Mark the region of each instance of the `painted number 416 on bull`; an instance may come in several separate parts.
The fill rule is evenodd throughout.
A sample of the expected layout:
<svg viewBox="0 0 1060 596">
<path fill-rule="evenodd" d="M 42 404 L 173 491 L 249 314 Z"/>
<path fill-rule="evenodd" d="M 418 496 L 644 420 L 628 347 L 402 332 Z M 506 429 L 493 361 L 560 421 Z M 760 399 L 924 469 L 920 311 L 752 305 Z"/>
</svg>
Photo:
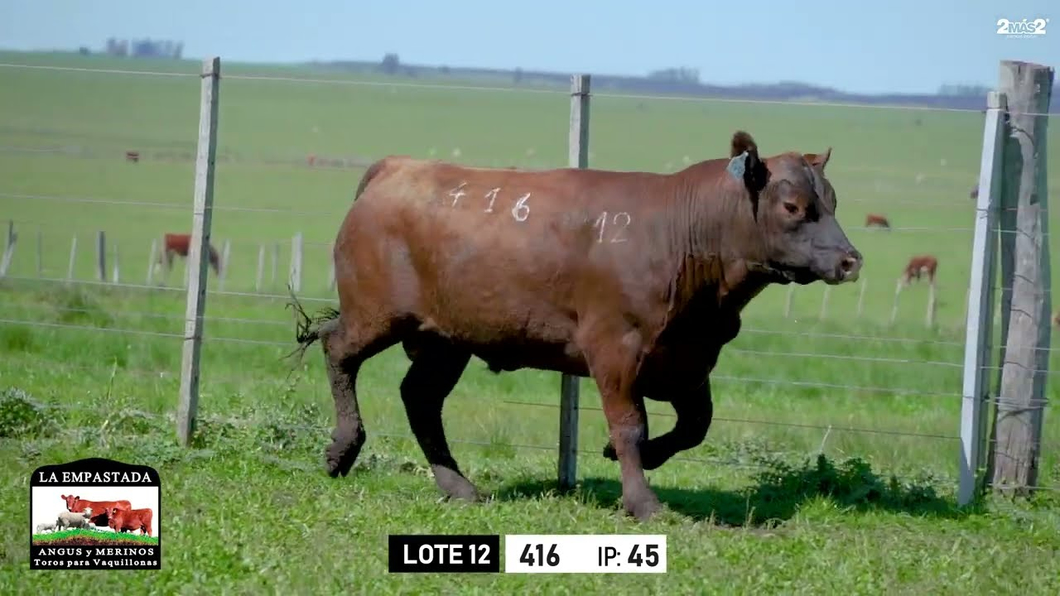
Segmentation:
<svg viewBox="0 0 1060 596">
<path fill-rule="evenodd" d="M 666 535 L 505 535 L 505 573 L 666 573 Z"/>
</svg>

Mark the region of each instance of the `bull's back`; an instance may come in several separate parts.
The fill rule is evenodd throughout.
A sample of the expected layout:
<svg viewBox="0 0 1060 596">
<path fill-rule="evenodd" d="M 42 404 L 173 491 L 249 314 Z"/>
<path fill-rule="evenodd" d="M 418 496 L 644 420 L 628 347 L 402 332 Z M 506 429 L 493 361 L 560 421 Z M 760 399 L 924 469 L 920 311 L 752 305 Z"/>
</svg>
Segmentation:
<svg viewBox="0 0 1060 596">
<path fill-rule="evenodd" d="M 356 301 L 366 286 L 385 285 L 388 299 L 421 321 L 427 320 L 444 333 L 472 341 L 488 341 L 507 335 L 559 341 L 569 336 L 576 306 L 577 283 L 590 269 L 610 266 L 608 262 L 630 265 L 635 253 L 636 220 L 645 200 L 636 191 L 636 182 L 647 175 L 589 172 L 566 169 L 537 171 L 473 168 L 407 158 L 389 158 L 380 162 L 352 207 L 336 241 L 336 252 L 348 261 L 349 301 Z"/>
</svg>

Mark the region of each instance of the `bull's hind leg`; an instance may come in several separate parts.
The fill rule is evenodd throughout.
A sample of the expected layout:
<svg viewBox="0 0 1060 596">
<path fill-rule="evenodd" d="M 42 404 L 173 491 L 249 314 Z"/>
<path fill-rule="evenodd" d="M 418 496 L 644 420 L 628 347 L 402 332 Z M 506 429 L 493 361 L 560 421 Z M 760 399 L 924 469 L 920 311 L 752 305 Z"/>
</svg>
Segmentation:
<svg viewBox="0 0 1060 596">
<path fill-rule="evenodd" d="M 324 345 L 325 362 L 336 411 L 336 426 L 332 434 L 332 443 L 326 448 L 326 462 L 328 474 L 332 477 L 348 475 L 366 439 L 366 434 L 360 413 L 356 390 L 356 377 L 363 362 L 396 342 L 389 334 L 379 333 L 358 337 L 343 323 L 341 317 L 324 323 L 318 332 Z"/>
<path fill-rule="evenodd" d="M 415 341 L 415 349 L 407 349 L 413 361 L 401 384 L 400 391 L 411 429 L 432 469 L 438 488 L 448 497 L 473 501 L 479 499 L 475 486 L 462 475 L 451 453 L 444 432 L 442 413 L 444 402 L 462 374 L 470 358 L 470 353 L 454 346 L 440 338 L 429 337 Z"/>
<path fill-rule="evenodd" d="M 642 464 L 645 470 L 655 470 L 677 453 L 698 446 L 705 438 L 712 422 L 713 410 L 712 398 L 708 379 L 698 391 L 691 391 L 671 398 L 671 403 L 677 417 L 674 427 L 667 433 L 647 440 L 641 448 Z M 606 458 L 617 461 L 618 457 L 613 444 L 609 442 L 602 452 Z"/>
</svg>

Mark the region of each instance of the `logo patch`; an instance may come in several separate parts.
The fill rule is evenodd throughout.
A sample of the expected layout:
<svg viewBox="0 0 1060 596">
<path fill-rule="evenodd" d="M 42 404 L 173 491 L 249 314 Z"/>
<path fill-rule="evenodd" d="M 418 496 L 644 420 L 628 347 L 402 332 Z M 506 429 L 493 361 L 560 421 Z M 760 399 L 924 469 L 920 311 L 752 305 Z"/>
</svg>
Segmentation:
<svg viewBox="0 0 1060 596">
<path fill-rule="evenodd" d="M 996 34 L 1005 36 L 1011 38 L 1030 38 L 1046 35 L 1046 30 L 1049 20 L 1046 18 L 1039 18 L 1031 20 L 1023 19 L 1020 21 L 1012 21 L 1003 18 L 997 20 L 996 24 L 997 28 Z"/>
<path fill-rule="evenodd" d="M 34 471 L 30 480 L 30 569 L 161 569 L 161 517 L 160 480 L 157 470 L 148 466 L 134 465 L 103 458 L 89 458 L 63 464 L 42 466 Z"/>
</svg>

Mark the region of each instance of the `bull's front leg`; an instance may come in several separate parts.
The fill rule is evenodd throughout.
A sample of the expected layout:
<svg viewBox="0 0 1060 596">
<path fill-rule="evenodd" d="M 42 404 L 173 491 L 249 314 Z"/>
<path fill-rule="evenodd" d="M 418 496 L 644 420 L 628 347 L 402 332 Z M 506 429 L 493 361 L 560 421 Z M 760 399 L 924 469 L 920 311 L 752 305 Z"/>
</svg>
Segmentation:
<svg viewBox="0 0 1060 596">
<path fill-rule="evenodd" d="M 596 344 L 597 349 L 590 352 L 588 358 L 593 377 L 597 384 L 602 400 L 603 410 L 608 423 L 611 444 L 615 446 L 616 459 L 620 463 L 622 484 L 622 497 L 624 510 L 642 521 L 647 520 L 661 508 L 658 498 L 648 485 L 644 472 L 642 452 L 648 436 L 647 416 L 642 397 L 634 391 L 635 377 L 638 366 L 637 355 L 640 343 L 633 338 L 634 331 L 621 336 L 615 337 L 616 341 Z"/>
<path fill-rule="evenodd" d="M 698 390 L 685 392 L 671 399 L 671 404 L 677 417 L 674 427 L 667 433 L 646 441 L 641 450 L 642 465 L 645 470 L 654 470 L 679 452 L 693 448 L 702 443 L 706 436 L 712 421 L 713 411 L 712 397 L 708 378 Z M 608 442 L 603 451 L 603 456 L 615 462 L 618 458 L 613 442 Z"/>
</svg>

